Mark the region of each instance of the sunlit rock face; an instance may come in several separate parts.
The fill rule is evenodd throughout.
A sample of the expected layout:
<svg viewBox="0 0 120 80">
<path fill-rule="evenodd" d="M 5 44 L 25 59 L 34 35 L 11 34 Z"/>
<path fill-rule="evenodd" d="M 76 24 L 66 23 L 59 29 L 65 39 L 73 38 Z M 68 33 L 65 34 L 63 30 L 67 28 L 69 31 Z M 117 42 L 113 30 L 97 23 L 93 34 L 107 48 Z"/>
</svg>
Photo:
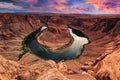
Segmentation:
<svg viewBox="0 0 120 80">
<path fill-rule="evenodd" d="M 47 25 L 48 23 L 48 28 L 42 31 L 38 37 L 37 36 L 37 40 L 41 45 L 45 46 L 50 49 L 53 50 L 60 48 L 68 44 L 69 44 L 70 40 L 71 42 L 71 38 L 72 38 L 68 29 L 68 25 L 67 27 L 65 20 L 61 19 L 63 18 L 57 17 L 51 17 L 48 22 Z"/>
<path fill-rule="evenodd" d="M 115 48 L 117 49 L 114 51 L 112 52 L 114 53 L 112 53 L 103 59 L 100 63 L 95 66 L 95 70 L 93 71 L 95 71 L 95 75 L 97 79 L 98 80 L 120 80 L 120 52 L 119 48 Z"/>
<path fill-rule="evenodd" d="M 79 30 L 76 34 L 72 31 L 74 31 L 73 28 L 68 28 L 68 26 L 66 25 L 64 20 L 60 18 L 56 17 L 58 18 L 53 17 L 49 20 L 53 20 L 48 22 L 48 27 L 44 26 L 41 29 L 38 36 L 37 37 L 37 38 L 31 41 L 29 46 L 32 52 L 37 55 L 45 59 L 51 59 L 56 61 L 65 60 L 73 59 L 79 57 L 81 55 L 83 48 L 84 45 L 88 43 L 88 39 L 85 37 L 80 36 L 81 32 Z"/>
</svg>

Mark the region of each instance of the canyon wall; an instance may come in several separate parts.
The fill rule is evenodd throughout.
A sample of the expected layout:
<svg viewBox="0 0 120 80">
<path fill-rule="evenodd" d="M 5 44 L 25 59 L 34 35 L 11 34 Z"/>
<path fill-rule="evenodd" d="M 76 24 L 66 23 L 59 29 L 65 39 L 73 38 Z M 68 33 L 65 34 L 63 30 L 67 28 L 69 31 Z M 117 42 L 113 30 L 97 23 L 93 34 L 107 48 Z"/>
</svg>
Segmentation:
<svg viewBox="0 0 120 80">
<path fill-rule="evenodd" d="M 12 78 L 19 80 L 29 80 L 30 78 L 33 80 L 37 80 L 35 79 L 42 80 L 48 80 L 46 79 L 54 80 L 58 79 L 59 80 L 106 80 L 119 80 L 120 78 L 120 72 L 119 74 L 120 66 L 120 37 L 120 16 L 118 15 L 101 16 L 83 15 L 61 15 L 68 23 L 68 24 L 77 29 L 82 31 L 83 32 L 89 37 L 90 43 L 86 45 L 83 52 L 83 57 L 82 55 L 79 59 L 73 60 L 69 60 L 64 62 L 62 61 L 58 63 L 56 63 L 53 61 L 47 62 L 38 58 L 34 57 L 34 55 L 28 53 L 21 61 L 18 61 L 18 55 L 22 53 L 20 49 L 24 37 L 28 35 L 31 32 L 39 28 L 44 25 L 47 25 L 47 22 L 51 15 L 34 15 L 28 14 L 30 15 L 22 14 L 23 15 L 17 14 L 0 14 L 0 56 L 1 61 L 0 66 L 0 73 L 0 78 L 3 80 L 8 80 Z M 2 75 L 3 70 L 7 69 L 8 68 L 3 69 L 3 66 L 9 66 L 14 66 L 14 70 L 13 67 L 8 69 L 8 72 L 7 72 Z M 24 67 L 22 72 L 20 68 L 21 64 Z M 45 64 L 44 68 L 40 68 L 43 62 L 44 66 Z M 56 73 L 57 78 L 51 74 Z M 9 73 L 9 77 L 8 79 L 4 79 L 8 75 Z M 43 74 L 40 74 L 42 70 L 43 70 Z M 5 61 L 5 65 L 3 65 L 4 61 Z M 45 72 L 44 69 L 48 69 Z M 34 74 L 39 74 L 34 76 L 33 78 Z M 28 69 L 24 71 L 25 68 L 26 69 L 26 68 Z M 19 72 L 20 70 L 21 74 L 17 72 Z M 2 58 L 5 57 L 6 59 Z M 34 71 L 37 70 L 37 72 Z M 12 74 L 15 73 L 17 74 Z M 50 77 L 47 76 L 49 75 Z"/>
<path fill-rule="evenodd" d="M 0 55 L 2 55 L 7 58 L 9 59 L 16 60 L 18 59 L 18 55 L 22 53 L 20 49 L 21 47 L 22 42 L 25 36 L 26 36 L 33 31 L 39 28 L 45 24 L 41 23 L 41 22 L 38 16 L 32 15 L 25 15 L 13 14 L 15 15 L 9 14 L 0 14 Z"/>
</svg>

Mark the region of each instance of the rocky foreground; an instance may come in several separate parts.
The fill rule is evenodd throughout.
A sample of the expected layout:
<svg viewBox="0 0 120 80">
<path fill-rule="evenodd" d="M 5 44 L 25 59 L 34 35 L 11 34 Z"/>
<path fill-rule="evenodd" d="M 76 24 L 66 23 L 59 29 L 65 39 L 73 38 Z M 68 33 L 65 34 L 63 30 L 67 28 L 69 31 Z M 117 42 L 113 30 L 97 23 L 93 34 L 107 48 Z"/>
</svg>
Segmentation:
<svg viewBox="0 0 120 80">
<path fill-rule="evenodd" d="M 62 61 L 58 63 L 53 62 L 55 61 L 50 60 L 46 61 L 39 58 L 32 54 L 27 53 L 19 62 L 18 59 L 18 55 L 22 53 L 20 49 L 23 38 L 29 34 L 31 32 L 37 29 L 41 26 L 46 25 L 48 20 L 50 16 L 48 15 L 26 15 L 6 14 L 0 14 L 0 66 L 0 80 L 120 80 L 120 17 L 119 15 L 115 16 L 114 15 L 110 16 L 97 16 L 75 15 L 62 15 L 63 18 L 67 20 L 67 22 L 73 26 L 75 28 L 82 31 L 88 36 L 91 43 L 85 46 L 85 49 L 82 56 L 79 59 L 66 61 Z"/>
</svg>

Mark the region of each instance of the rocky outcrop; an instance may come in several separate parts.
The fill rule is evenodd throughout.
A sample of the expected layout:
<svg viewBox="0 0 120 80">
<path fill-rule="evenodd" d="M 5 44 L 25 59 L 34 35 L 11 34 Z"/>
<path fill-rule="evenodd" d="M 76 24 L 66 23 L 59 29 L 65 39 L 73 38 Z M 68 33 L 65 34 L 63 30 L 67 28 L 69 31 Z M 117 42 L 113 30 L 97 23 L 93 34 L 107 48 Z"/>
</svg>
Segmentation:
<svg viewBox="0 0 120 80">
<path fill-rule="evenodd" d="M 8 80 L 13 79 L 14 76 L 15 78 L 15 74 L 19 73 L 18 70 L 20 69 L 20 65 L 16 62 L 8 60 L 7 60 L 1 56 L 0 57 L 0 80 Z"/>
<path fill-rule="evenodd" d="M 64 19 L 61 18 L 57 16 L 56 17 L 52 17 L 49 19 L 47 25 L 48 23 L 48 28 L 42 31 L 38 37 L 37 38 L 38 42 L 44 46 L 52 50 L 53 50 L 66 46 L 71 40 L 72 39 L 69 31 L 68 28 L 67 24 Z"/>
<path fill-rule="evenodd" d="M 120 48 L 119 50 L 120 47 L 118 48 L 109 55 L 102 60 L 101 62 L 96 65 L 94 73 L 95 72 L 97 74 L 95 75 L 97 79 L 98 80 L 120 80 L 120 55 L 119 57 L 120 53 Z"/>
<path fill-rule="evenodd" d="M 66 67 L 66 64 L 63 62 L 61 62 L 57 64 L 53 61 L 49 60 L 50 61 L 46 61 L 42 60 L 37 63 L 34 64 L 30 66 L 30 65 L 21 64 L 17 62 L 9 60 L 6 59 L 1 56 L 0 57 L 0 80 L 80 80 L 77 78 L 73 79 L 69 79 L 71 78 L 65 76 L 65 74 L 70 75 L 70 74 L 74 74 L 74 72 Z M 94 80 L 96 79 L 89 74 L 85 72 L 82 72 L 84 73 L 80 76 L 84 78 L 86 77 L 86 79 L 84 80 Z"/>
<path fill-rule="evenodd" d="M 18 80 L 31 80 L 29 79 L 36 80 L 52 80 L 56 79 L 63 80 L 68 80 L 68 78 L 67 78 L 61 73 L 60 72 L 57 68 L 57 66 L 55 62 L 51 61 L 46 61 L 48 62 L 44 61 L 40 61 L 40 63 L 32 65 L 33 66 L 23 65 L 18 63 L 14 61 L 8 60 L 7 60 L 1 56 L 0 57 L 0 79 L 3 80 L 9 80 L 13 79 Z"/>
</svg>

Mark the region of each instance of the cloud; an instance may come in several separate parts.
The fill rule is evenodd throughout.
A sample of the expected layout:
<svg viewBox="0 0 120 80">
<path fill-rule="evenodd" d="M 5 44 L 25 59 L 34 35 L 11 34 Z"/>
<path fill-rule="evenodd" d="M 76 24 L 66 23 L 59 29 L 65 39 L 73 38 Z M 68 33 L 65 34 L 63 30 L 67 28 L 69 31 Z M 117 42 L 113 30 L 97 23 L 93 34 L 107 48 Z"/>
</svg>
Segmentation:
<svg viewBox="0 0 120 80">
<path fill-rule="evenodd" d="M 0 2 L 13 2 L 17 0 L 15 0 L 0 0 Z"/>
<path fill-rule="evenodd" d="M 103 13 L 112 14 L 117 14 L 115 13 L 119 14 L 120 12 L 120 2 L 117 0 L 0 0 L 0 13 L 2 8 L 3 9 L 3 8 L 6 9 L 6 10 L 3 11 L 5 11 L 8 9 L 10 9 L 14 11 L 14 12 L 18 11 L 33 12 L 43 13 L 46 12 L 51 13 L 49 12 L 56 13 L 88 13 L 105 14 Z"/>
<path fill-rule="evenodd" d="M 94 6 L 95 9 L 100 11 L 104 11 L 104 13 L 114 13 L 119 14 L 120 12 L 120 2 L 117 0 L 87 0 L 86 4 L 90 4 Z"/>
<path fill-rule="evenodd" d="M 13 9 L 21 10 L 23 8 L 20 6 L 14 5 L 13 3 L 1 2 L 0 3 L 0 8 Z"/>
<path fill-rule="evenodd" d="M 48 2 L 48 7 L 53 8 L 56 10 L 60 10 L 58 11 L 64 10 L 62 11 L 67 10 L 68 6 L 65 4 L 67 4 L 67 0 L 53 0 Z"/>
<path fill-rule="evenodd" d="M 81 5 L 81 4 L 80 0 L 76 0 L 79 2 L 71 2 L 71 0 L 51 0 L 53 1 L 48 0 L 47 2 L 48 2 L 46 6 L 46 7 L 48 10 L 48 11 L 62 13 L 82 13 L 87 11 L 87 12 L 91 11 L 90 8 L 89 8 L 84 5 L 85 6 Z M 83 3 L 83 0 L 82 1 Z M 44 6 L 43 5 L 43 7 L 44 7 Z"/>
<path fill-rule="evenodd" d="M 24 0 L 27 2 L 33 3 L 37 3 L 39 1 L 37 0 Z"/>
</svg>

